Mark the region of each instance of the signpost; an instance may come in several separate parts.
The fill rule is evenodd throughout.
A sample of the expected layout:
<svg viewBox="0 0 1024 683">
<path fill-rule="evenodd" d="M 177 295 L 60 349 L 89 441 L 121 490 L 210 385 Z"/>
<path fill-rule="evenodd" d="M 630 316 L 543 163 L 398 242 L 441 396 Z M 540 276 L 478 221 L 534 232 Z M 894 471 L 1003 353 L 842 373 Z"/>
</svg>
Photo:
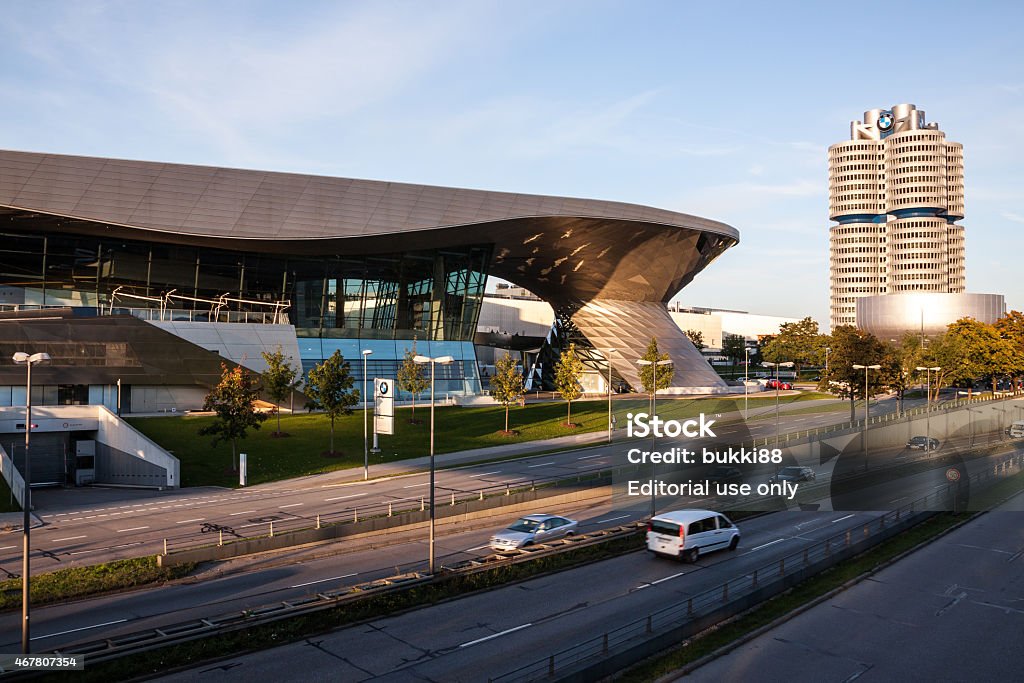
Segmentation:
<svg viewBox="0 0 1024 683">
<path fill-rule="evenodd" d="M 388 379 L 374 379 L 374 396 L 375 400 L 374 415 L 374 426 L 375 444 L 377 434 L 393 435 L 394 431 L 394 380 Z"/>
</svg>

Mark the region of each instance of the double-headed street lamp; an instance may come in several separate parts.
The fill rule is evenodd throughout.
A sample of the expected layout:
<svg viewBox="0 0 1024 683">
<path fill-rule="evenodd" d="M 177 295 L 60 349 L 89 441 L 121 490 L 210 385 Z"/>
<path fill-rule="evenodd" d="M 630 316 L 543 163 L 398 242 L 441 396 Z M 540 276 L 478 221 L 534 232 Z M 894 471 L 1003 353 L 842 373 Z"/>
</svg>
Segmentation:
<svg viewBox="0 0 1024 683">
<path fill-rule="evenodd" d="M 367 364 L 368 355 L 372 355 L 373 351 L 369 349 L 362 350 L 363 364 L 363 382 L 364 424 L 364 480 L 368 480 L 368 417 L 369 407 L 367 391 L 367 381 L 368 377 Z"/>
<path fill-rule="evenodd" d="M 942 367 L 919 367 L 915 370 L 926 372 L 926 452 L 931 450 L 930 429 L 930 404 L 931 400 L 930 385 L 930 372 L 934 371 L 937 372 L 941 371 Z"/>
<path fill-rule="evenodd" d="M 617 352 L 616 348 L 610 348 L 603 351 L 608 365 L 608 423 L 607 427 L 608 431 L 608 443 L 612 443 L 613 429 L 612 404 L 612 368 L 610 354 Z"/>
<path fill-rule="evenodd" d="M 657 367 L 660 366 L 672 365 L 672 359 L 665 359 L 656 361 L 652 361 L 644 359 L 637 359 L 637 364 L 643 366 L 653 366 L 652 417 L 652 419 L 656 418 L 656 393 L 658 389 L 657 378 Z M 651 516 L 653 517 L 656 513 L 656 503 L 655 492 L 656 488 L 654 482 L 655 466 L 652 460 L 652 477 Z M 651 432 L 652 440 L 652 453 L 655 449 L 655 432 L 652 428 Z"/>
<path fill-rule="evenodd" d="M 47 353 L 30 354 L 23 352 L 15 352 L 12 358 L 15 364 L 26 365 L 27 372 L 26 383 L 25 447 L 23 465 L 24 490 L 22 503 L 23 507 L 23 557 L 22 580 L 22 654 L 30 654 L 30 595 L 29 591 L 30 579 L 30 529 L 31 523 L 30 514 L 31 508 L 30 435 L 32 426 L 31 417 L 31 371 L 33 365 L 48 363 L 51 359 Z"/>
<path fill-rule="evenodd" d="M 452 356 L 429 357 L 418 355 L 413 360 L 419 364 L 430 364 L 430 432 L 429 451 L 430 459 L 429 494 L 430 502 L 429 525 L 429 541 L 428 572 L 433 576 L 435 565 L 435 478 L 434 439 L 435 373 L 434 368 L 435 364 L 447 365 L 455 361 Z"/>
<path fill-rule="evenodd" d="M 775 410 L 776 424 L 775 445 L 778 449 L 779 441 L 780 424 L 779 409 L 779 367 L 794 367 L 795 362 L 781 362 L 777 363 L 769 362 L 763 362 L 762 365 L 775 368 Z"/>
<path fill-rule="evenodd" d="M 870 399 L 868 389 L 868 370 L 880 370 L 882 366 L 877 364 L 866 366 L 865 365 L 853 364 L 852 367 L 858 370 L 863 369 L 865 373 L 865 382 L 864 386 L 865 398 L 865 417 L 862 432 L 862 447 L 864 459 L 864 469 L 867 470 L 867 459 L 868 455 L 867 448 L 867 432 L 869 417 L 869 405 Z"/>
</svg>

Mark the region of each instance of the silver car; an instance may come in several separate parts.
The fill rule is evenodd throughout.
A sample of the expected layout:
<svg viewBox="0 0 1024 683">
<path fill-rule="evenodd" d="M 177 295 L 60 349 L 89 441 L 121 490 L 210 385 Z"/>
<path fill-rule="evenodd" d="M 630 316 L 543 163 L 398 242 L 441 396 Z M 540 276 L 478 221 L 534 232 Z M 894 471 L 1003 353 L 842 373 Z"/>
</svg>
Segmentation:
<svg viewBox="0 0 1024 683">
<path fill-rule="evenodd" d="M 489 544 L 490 548 L 497 551 L 509 551 L 559 538 L 570 536 L 577 532 L 578 525 L 577 521 L 551 514 L 535 514 L 522 517 L 506 529 L 497 533 L 491 537 Z"/>
</svg>

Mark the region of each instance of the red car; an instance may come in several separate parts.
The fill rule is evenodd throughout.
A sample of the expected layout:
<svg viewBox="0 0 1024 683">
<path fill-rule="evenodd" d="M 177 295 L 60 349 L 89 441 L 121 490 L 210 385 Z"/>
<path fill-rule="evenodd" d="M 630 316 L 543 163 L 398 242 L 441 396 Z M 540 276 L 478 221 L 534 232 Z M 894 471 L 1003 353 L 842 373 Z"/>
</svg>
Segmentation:
<svg viewBox="0 0 1024 683">
<path fill-rule="evenodd" d="M 792 390 L 793 386 L 791 383 L 774 379 L 769 379 L 766 384 L 766 388 L 769 390 Z"/>
</svg>

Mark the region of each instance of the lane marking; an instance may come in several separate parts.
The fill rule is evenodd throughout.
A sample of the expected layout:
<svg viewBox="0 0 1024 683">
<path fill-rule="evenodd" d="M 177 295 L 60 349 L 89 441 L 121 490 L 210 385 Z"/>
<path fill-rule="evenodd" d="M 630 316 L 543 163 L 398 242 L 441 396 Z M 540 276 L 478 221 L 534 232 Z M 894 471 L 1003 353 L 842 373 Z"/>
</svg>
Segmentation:
<svg viewBox="0 0 1024 683">
<path fill-rule="evenodd" d="M 312 581 L 291 586 L 290 588 L 297 588 L 311 585 L 324 582 L 346 578 L 352 577 L 357 575 L 357 573 L 352 573 L 344 575 L 328 578 Z"/>
<path fill-rule="evenodd" d="M 486 545 L 483 545 L 467 549 L 463 552 L 468 552 L 489 548 L 489 545 L 485 544 Z"/>
<path fill-rule="evenodd" d="M 344 496 L 342 496 L 325 499 L 325 502 L 327 502 L 344 499 L 358 497 L 363 496 L 368 494 L 365 493 L 360 493 Z"/>
<path fill-rule="evenodd" d="M 55 539 L 51 539 L 53 543 L 60 542 L 80 539 L 88 537 L 85 535 L 81 535 L 77 536 Z"/>
<path fill-rule="evenodd" d="M 86 630 L 127 622 L 127 618 L 117 620 L 93 625 L 45 635 L 32 637 L 31 640 L 36 640 L 59 636 Z"/>
<path fill-rule="evenodd" d="M 203 521 L 204 518 L 198 518 L 196 519 L 182 520 L 174 523 L 178 524 L 188 523 L 195 522 L 199 522 Z"/>
<path fill-rule="evenodd" d="M 680 572 L 670 576 L 651 582 L 651 585 L 655 585 L 684 575 L 686 572 Z"/>
<path fill-rule="evenodd" d="M 256 510 L 251 510 L 253 511 L 244 511 L 232 513 L 229 514 L 229 516 L 234 516 L 248 514 L 253 514 L 257 512 Z"/>
<path fill-rule="evenodd" d="M 595 455 L 583 456 L 576 459 L 580 460 L 589 459 L 593 458 L 604 457 L 605 454 L 597 454 Z"/>
<path fill-rule="evenodd" d="M 429 485 L 430 482 L 423 482 L 421 483 L 404 486 L 403 489 L 406 489 L 416 487 Z"/>
<path fill-rule="evenodd" d="M 3 546 L 5 547 L 0 547 L 0 550 L 14 549 L 18 546 Z"/>
<path fill-rule="evenodd" d="M 492 472 L 488 472 L 474 475 L 470 475 L 471 477 L 472 478 L 486 476 L 500 473 L 500 471 L 494 471 Z"/>
<path fill-rule="evenodd" d="M 528 466 L 526 467 L 530 468 L 534 468 L 557 464 L 556 463 L 556 461 L 552 461 Z"/>
<path fill-rule="evenodd" d="M 292 507 L 301 506 L 304 504 L 302 503 L 295 503 L 294 504 L 282 505 L 278 507 L 281 509 L 290 508 Z"/>
<path fill-rule="evenodd" d="M 460 648 L 464 648 L 487 641 L 514 632 L 530 627 L 533 623 L 528 623 L 510 629 L 468 642 L 459 645 Z"/>
<path fill-rule="evenodd" d="M 121 533 L 133 531 L 149 529 L 151 527 L 147 526 L 143 526 L 139 527 L 131 528 L 127 529 L 117 530 L 117 533 Z"/>
<path fill-rule="evenodd" d="M 751 549 L 747 554 L 775 544 L 786 540 L 785 538 L 781 538 L 771 542 L 761 545 Z"/>
<path fill-rule="evenodd" d="M 603 523 L 627 518 L 631 515 L 623 515 L 621 516 L 599 520 L 593 523 Z"/>
<path fill-rule="evenodd" d="M 855 514 L 850 514 L 845 516 L 838 519 L 832 520 L 833 524 L 850 518 L 855 516 Z"/>
<path fill-rule="evenodd" d="M 903 496 L 889 501 L 889 503 L 893 503 L 906 499 L 906 496 Z"/>
</svg>

